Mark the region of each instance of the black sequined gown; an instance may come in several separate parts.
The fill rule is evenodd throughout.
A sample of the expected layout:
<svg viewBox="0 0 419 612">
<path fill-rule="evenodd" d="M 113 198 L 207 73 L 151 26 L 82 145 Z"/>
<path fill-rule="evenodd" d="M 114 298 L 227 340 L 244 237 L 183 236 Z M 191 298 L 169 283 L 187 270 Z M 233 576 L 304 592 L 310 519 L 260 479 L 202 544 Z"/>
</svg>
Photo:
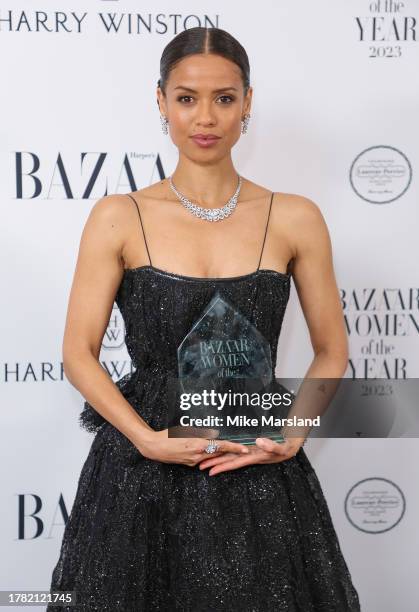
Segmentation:
<svg viewBox="0 0 419 612">
<path fill-rule="evenodd" d="M 143 457 L 127 438 L 103 418 L 86 401 L 80 420 L 83 427 L 96 434 L 80 475 L 75 500 L 65 529 L 59 558 L 52 575 L 51 590 L 76 590 L 80 604 L 75 607 L 48 606 L 47 610 L 118 612 L 358 612 L 360 604 L 336 536 L 329 511 L 317 477 L 303 449 L 295 457 L 279 463 L 253 465 L 212 476 L 197 467 L 163 463 Z M 165 429 L 167 398 L 165 381 L 177 372 L 176 349 L 217 289 L 239 308 L 271 343 L 272 363 L 276 363 L 277 345 L 290 290 L 291 275 L 261 268 L 250 274 L 227 278 L 195 278 L 167 272 L 150 265 L 125 271 L 116 299 L 126 325 L 126 345 L 136 371 L 116 382 L 126 399 L 155 430 Z"/>
</svg>

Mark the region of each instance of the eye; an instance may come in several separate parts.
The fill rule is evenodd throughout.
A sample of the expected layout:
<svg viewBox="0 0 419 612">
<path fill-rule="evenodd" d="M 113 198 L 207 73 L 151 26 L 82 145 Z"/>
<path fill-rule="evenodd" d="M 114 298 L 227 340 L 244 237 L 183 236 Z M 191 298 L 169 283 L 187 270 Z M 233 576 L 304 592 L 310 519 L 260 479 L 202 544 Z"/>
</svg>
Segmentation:
<svg viewBox="0 0 419 612">
<path fill-rule="evenodd" d="M 223 98 L 228 100 L 228 102 L 224 102 L 223 104 L 230 104 L 233 100 L 234 102 L 234 98 L 231 96 L 227 95 L 223 95 L 218 98 L 221 99 Z"/>
<path fill-rule="evenodd" d="M 186 98 L 190 98 L 191 100 L 191 96 L 183 95 L 184 96 L 180 96 L 176 99 L 179 101 L 181 101 Z"/>
</svg>

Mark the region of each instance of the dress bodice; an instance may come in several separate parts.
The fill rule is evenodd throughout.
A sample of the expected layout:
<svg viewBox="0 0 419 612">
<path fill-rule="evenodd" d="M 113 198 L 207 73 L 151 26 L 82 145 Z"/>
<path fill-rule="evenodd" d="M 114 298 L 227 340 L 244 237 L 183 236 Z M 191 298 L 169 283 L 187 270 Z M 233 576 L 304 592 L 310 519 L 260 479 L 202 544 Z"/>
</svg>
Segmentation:
<svg viewBox="0 0 419 612">
<path fill-rule="evenodd" d="M 216 291 L 232 303 L 237 309 L 262 335 L 270 343 L 272 364 L 276 362 L 278 341 L 290 291 L 290 275 L 272 270 L 263 269 L 241 276 L 221 278 L 204 278 L 190 277 L 167 272 L 151 266 L 143 266 L 126 270 L 116 296 L 116 300 L 125 324 L 125 336 L 126 346 L 135 369 L 147 367 L 151 363 L 159 363 L 162 369 L 175 373 L 177 369 L 177 348 L 200 316 Z"/>
</svg>

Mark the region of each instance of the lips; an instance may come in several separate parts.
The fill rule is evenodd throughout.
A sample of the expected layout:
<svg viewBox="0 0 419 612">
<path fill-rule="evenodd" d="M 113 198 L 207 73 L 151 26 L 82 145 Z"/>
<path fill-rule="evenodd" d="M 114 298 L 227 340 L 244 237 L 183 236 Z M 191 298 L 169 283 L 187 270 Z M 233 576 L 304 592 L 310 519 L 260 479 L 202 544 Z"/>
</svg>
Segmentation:
<svg viewBox="0 0 419 612">
<path fill-rule="evenodd" d="M 214 140 L 219 138 L 218 136 L 210 134 L 196 134 L 192 136 L 192 138 L 202 140 Z"/>
<path fill-rule="evenodd" d="M 194 142 L 198 146 L 202 148 L 208 148 L 215 145 L 215 143 L 221 138 L 217 136 L 212 134 L 197 134 L 192 136 L 191 137 L 191 138 Z"/>
</svg>

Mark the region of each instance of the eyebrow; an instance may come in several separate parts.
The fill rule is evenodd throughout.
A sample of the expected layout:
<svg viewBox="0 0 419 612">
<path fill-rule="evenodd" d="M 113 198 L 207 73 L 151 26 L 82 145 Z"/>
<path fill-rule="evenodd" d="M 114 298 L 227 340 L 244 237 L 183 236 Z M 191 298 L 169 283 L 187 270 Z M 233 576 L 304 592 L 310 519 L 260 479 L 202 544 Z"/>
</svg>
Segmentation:
<svg viewBox="0 0 419 612">
<path fill-rule="evenodd" d="M 232 86 L 228 86 L 223 88 L 217 89 L 212 91 L 212 93 L 218 93 L 223 91 L 232 90 L 237 91 L 237 88 L 236 88 Z M 176 89 L 180 89 L 191 92 L 192 93 L 198 93 L 197 91 L 185 86 L 184 86 L 181 85 L 174 88 L 176 91 Z"/>
</svg>

